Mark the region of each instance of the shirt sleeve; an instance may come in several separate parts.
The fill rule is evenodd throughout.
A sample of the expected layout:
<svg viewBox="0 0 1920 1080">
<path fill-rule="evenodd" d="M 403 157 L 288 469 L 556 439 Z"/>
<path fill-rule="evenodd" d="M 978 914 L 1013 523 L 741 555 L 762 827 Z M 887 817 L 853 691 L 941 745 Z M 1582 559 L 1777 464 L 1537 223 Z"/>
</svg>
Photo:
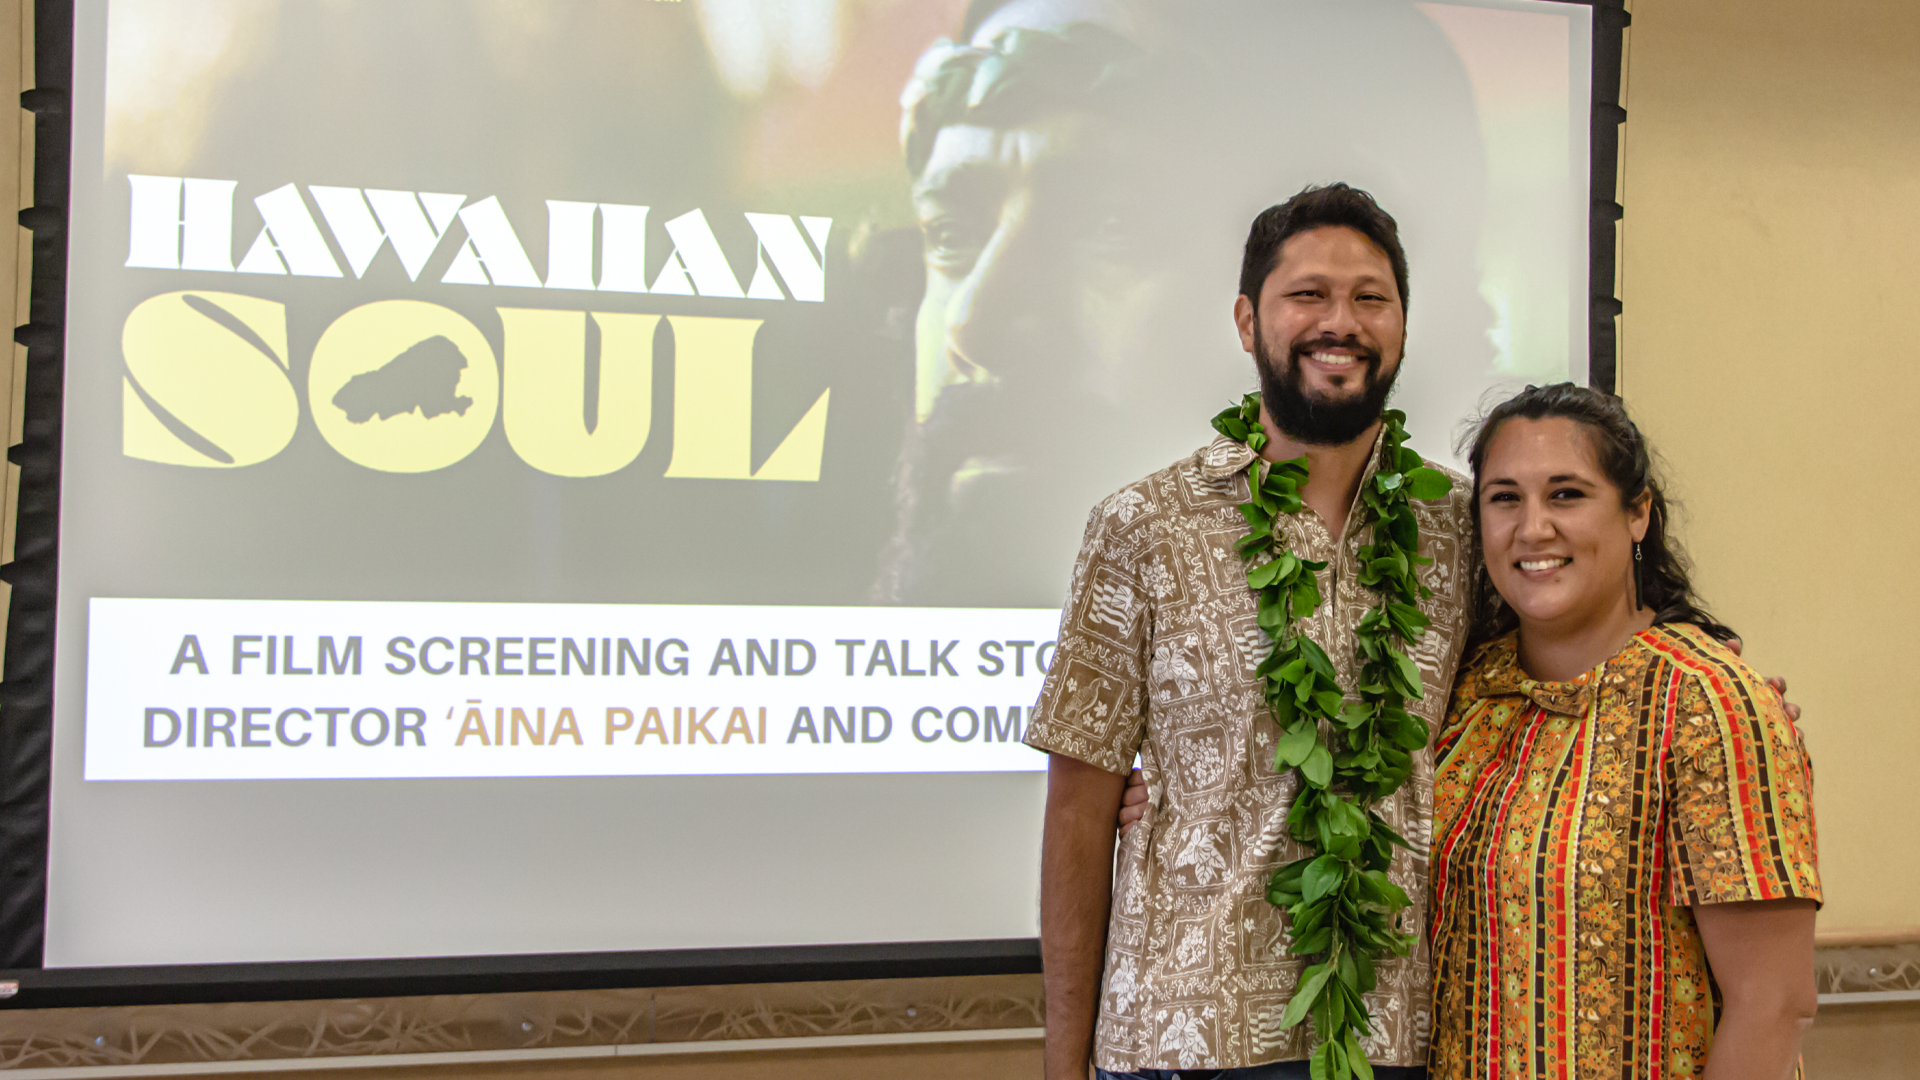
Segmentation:
<svg viewBox="0 0 1920 1080">
<path fill-rule="evenodd" d="M 1128 773 L 1145 736 L 1147 720 L 1146 672 L 1151 619 L 1149 594 L 1136 577 L 1134 553 L 1146 545 L 1115 534 L 1104 502 L 1090 516 L 1058 636 L 1058 645 L 1024 739 L 1030 747 L 1079 759 L 1111 772 Z"/>
<path fill-rule="evenodd" d="M 1788 719 L 1775 693 L 1746 665 L 1728 653 L 1711 659 L 1678 686 L 1666 774 L 1668 793 L 1666 844 L 1671 868 L 1669 901 L 1676 906 L 1793 898 L 1821 900 L 1811 766 L 1801 735 Z"/>
</svg>

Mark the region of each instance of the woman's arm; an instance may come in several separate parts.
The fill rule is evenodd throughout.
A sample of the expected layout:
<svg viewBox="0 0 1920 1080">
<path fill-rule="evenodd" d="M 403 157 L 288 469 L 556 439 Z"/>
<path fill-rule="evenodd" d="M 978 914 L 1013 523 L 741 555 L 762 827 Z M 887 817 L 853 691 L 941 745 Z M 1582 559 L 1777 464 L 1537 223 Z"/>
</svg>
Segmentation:
<svg viewBox="0 0 1920 1080">
<path fill-rule="evenodd" d="M 1696 905 L 1691 908 L 1714 978 L 1722 993 L 1723 1009 L 1708 1058 L 1703 1080 L 1737 1080 L 1786 1078 L 1794 1075 L 1803 1035 L 1813 1020 L 1817 999 L 1813 967 L 1815 904 L 1812 900 L 1790 899 Z"/>
</svg>

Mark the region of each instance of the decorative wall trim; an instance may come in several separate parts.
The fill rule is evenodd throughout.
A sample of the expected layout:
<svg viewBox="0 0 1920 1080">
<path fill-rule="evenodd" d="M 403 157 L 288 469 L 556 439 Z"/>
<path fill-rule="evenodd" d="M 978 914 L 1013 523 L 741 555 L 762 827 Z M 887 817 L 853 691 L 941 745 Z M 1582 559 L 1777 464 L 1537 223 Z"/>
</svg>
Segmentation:
<svg viewBox="0 0 1920 1080">
<path fill-rule="evenodd" d="M 242 1073 L 300 1072 L 321 1069 L 380 1068 L 515 1063 L 573 1059 L 747 1052 L 794 1051 L 936 1043 L 1034 1041 L 1044 1039 L 1044 1028 L 1013 1029 L 729 1040 L 671 1044 L 634 1044 L 609 1046 L 382 1055 L 344 1058 L 294 1058 L 158 1065 L 123 1065 L 25 1069 L 8 1072 L 9 1080 L 117 1080 L 124 1077 L 196 1076 Z"/>
<path fill-rule="evenodd" d="M 1920 927 L 1890 930 L 1850 931 L 1818 935 L 1816 949 L 1816 982 L 1821 1006 L 1904 1002 L 1920 1002 Z"/>
<path fill-rule="evenodd" d="M 1040 976 L 1016 975 L 508 994 L 8 1011 L 0 1014 L 0 1068 L 15 1074 L 72 1077 L 218 1071 L 207 1066 L 261 1068 L 263 1063 L 299 1061 L 336 1068 L 418 1056 L 445 1064 L 468 1060 L 447 1055 L 510 1055 L 497 1060 L 630 1054 L 663 1054 L 864 1045 L 876 1042 L 1032 1039 L 1043 1025 Z"/>
</svg>

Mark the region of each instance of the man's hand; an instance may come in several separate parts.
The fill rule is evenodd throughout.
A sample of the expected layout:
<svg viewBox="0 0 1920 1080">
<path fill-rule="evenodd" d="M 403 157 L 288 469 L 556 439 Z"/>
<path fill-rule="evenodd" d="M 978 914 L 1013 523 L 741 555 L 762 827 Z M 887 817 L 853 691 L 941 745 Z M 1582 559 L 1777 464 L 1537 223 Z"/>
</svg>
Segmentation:
<svg viewBox="0 0 1920 1080">
<path fill-rule="evenodd" d="M 1787 682 L 1784 677 L 1776 676 L 1765 677 L 1766 684 L 1773 689 L 1779 697 L 1789 721 L 1797 726 L 1800 720 L 1802 710 L 1799 706 L 1787 700 Z M 1729 648 L 1737 655 L 1743 655 L 1743 641 L 1736 636 L 1728 642 Z"/>
<path fill-rule="evenodd" d="M 1135 767 L 1128 776 L 1122 797 L 1118 818 L 1119 834 L 1124 835 L 1143 818 L 1146 812 L 1149 795 L 1142 771 Z"/>
<path fill-rule="evenodd" d="M 1105 939 L 1110 907 L 1115 835 L 1112 824 L 1120 805 L 1125 777 L 1059 754 L 1050 757 L 1041 869 L 1041 940 L 1046 1023 L 1045 1072 L 1046 1080 L 1084 1080 L 1088 1075 L 1105 953 Z"/>
</svg>

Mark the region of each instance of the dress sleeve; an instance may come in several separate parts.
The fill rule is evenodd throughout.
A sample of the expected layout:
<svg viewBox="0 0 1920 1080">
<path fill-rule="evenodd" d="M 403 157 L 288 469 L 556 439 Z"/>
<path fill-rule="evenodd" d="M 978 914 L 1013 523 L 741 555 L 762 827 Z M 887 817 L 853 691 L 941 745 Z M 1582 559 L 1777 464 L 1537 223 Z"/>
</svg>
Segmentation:
<svg viewBox="0 0 1920 1080">
<path fill-rule="evenodd" d="M 1686 905 L 1794 898 L 1821 900 L 1811 766 L 1803 741 L 1773 691 L 1747 666 L 1729 653 L 1712 659 L 1678 685 L 1665 778 L 1668 792 L 1666 843 L 1671 869 L 1669 903 Z"/>
<path fill-rule="evenodd" d="M 1145 736 L 1147 713 L 1145 680 L 1151 619 L 1148 594 L 1135 575 L 1135 549 L 1145 545 L 1115 535 L 1104 503 L 1090 516 L 1058 635 L 1058 646 L 1024 740 L 1030 747 L 1079 759 L 1111 772 L 1128 773 Z"/>
</svg>

